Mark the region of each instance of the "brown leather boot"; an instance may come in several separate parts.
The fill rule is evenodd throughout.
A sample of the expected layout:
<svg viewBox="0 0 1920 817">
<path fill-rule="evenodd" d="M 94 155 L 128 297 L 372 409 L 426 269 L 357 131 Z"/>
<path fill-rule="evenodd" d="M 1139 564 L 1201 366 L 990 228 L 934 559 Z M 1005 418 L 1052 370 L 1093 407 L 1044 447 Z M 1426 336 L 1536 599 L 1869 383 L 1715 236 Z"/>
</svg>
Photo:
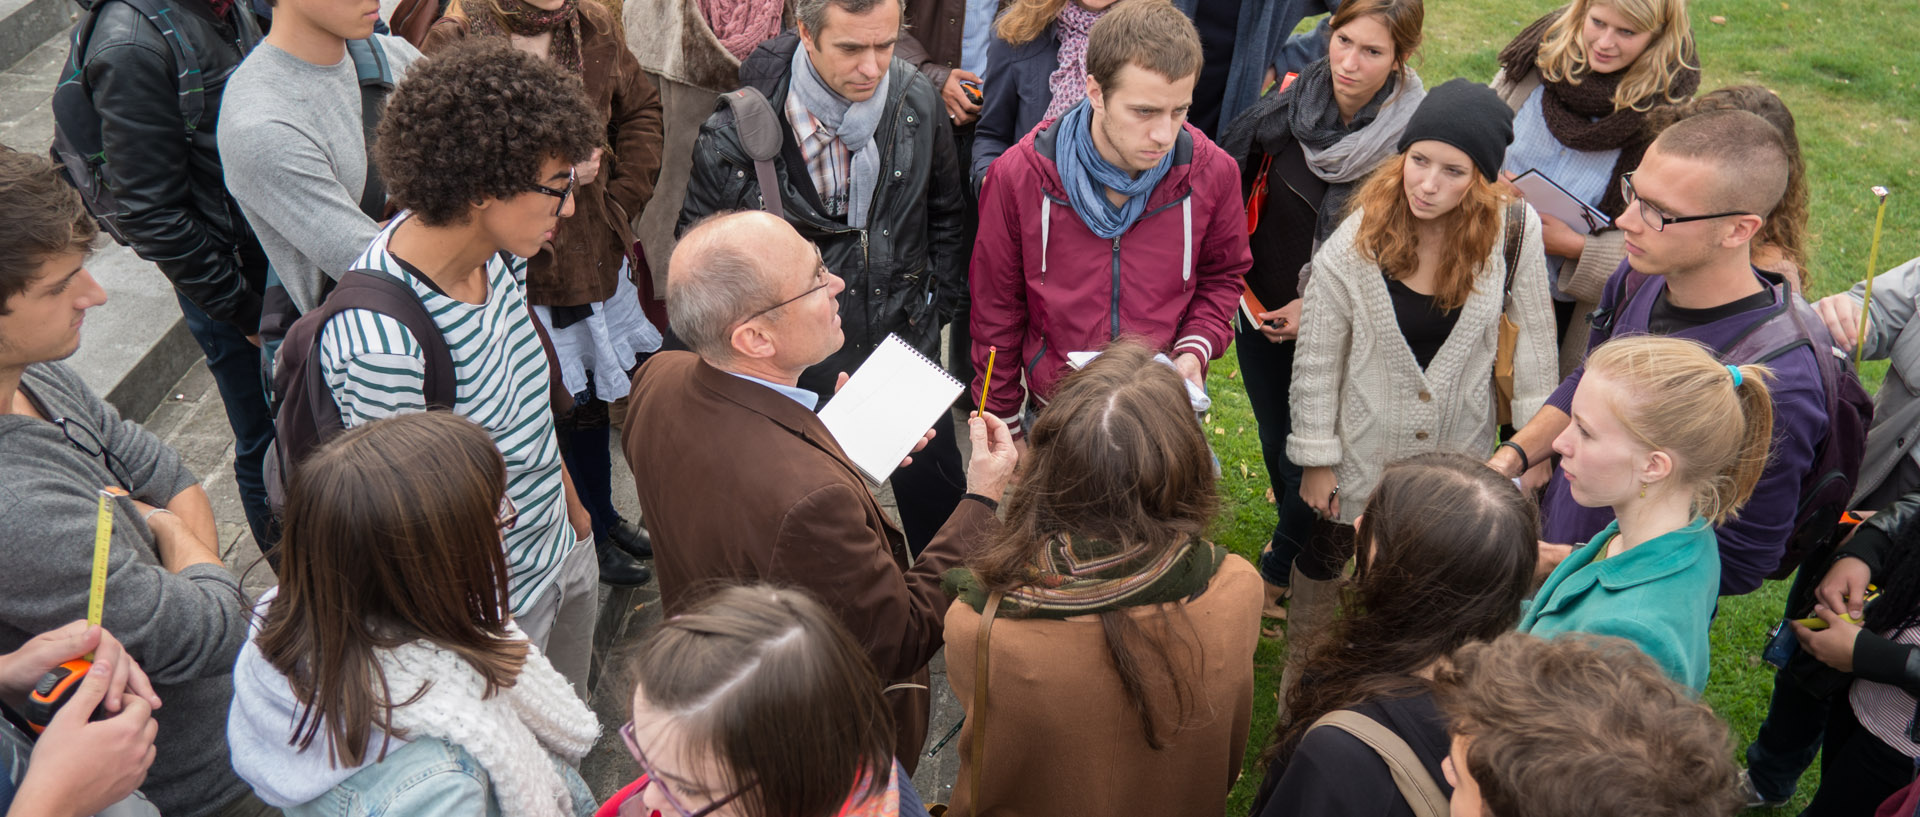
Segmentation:
<svg viewBox="0 0 1920 817">
<path fill-rule="evenodd" d="M 1279 715 L 1282 723 L 1288 722 L 1287 700 L 1291 690 L 1299 680 L 1300 669 L 1306 659 L 1305 644 L 1323 634 L 1338 612 L 1342 579 L 1316 580 L 1304 576 L 1296 567 L 1291 573 L 1292 598 L 1288 620 L 1287 653 L 1279 687 Z"/>
</svg>

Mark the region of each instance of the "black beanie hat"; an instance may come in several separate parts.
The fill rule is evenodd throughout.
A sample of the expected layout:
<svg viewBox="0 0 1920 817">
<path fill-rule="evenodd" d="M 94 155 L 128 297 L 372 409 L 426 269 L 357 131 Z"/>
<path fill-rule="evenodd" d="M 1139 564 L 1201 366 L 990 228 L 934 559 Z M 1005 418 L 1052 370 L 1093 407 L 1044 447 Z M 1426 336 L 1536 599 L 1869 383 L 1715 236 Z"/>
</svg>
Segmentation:
<svg viewBox="0 0 1920 817">
<path fill-rule="evenodd" d="M 1497 179 L 1506 149 L 1513 140 L 1513 110 L 1488 86 L 1456 77 L 1429 91 L 1409 120 L 1398 142 L 1397 150 L 1404 153 L 1412 143 L 1425 140 L 1441 141 L 1465 152 L 1488 181 Z"/>
</svg>

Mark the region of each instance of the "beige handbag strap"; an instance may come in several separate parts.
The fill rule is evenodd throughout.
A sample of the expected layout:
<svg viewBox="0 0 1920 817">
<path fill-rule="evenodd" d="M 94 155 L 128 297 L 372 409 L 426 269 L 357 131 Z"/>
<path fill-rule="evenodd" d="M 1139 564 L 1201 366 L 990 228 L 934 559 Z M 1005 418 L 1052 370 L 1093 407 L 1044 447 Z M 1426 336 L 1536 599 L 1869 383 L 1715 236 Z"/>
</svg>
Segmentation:
<svg viewBox="0 0 1920 817">
<path fill-rule="evenodd" d="M 1344 709 L 1330 712 L 1315 721 L 1308 731 L 1323 726 L 1332 726 L 1352 735 L 1371 747 L 1386 764 L 1400 793 L 1417 817 L 1447 817 L 1449 810 L 1448 798 L 1406 741 L 1381 723 L 1359 712 Z"/>
<path fill-rule="evenodd" d="M 997 591 L 989 595 L 983 608 L 976 635 L 973 707 L 967 718 L 971 721 L 969 756 L 970 809 L 972 814 L 981 813 L 980 778 L 983 772 L 987 720 L 990 634 L 993 622 L 1004 594 Z"/>
</svg>

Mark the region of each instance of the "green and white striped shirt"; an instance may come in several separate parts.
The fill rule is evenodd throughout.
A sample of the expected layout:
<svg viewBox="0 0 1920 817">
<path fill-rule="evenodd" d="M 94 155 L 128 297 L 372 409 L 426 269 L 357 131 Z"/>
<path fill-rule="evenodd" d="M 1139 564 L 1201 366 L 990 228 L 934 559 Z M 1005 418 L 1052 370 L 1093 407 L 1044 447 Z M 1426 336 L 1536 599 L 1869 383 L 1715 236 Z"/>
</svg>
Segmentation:
<svg viewBox="0 0 1920 817">
<path fill-rule="evenodd" d="M 488 262 L 489 293 L 486 304 L 468 304 L 440 293 L 402 267 L 386 248 L 393 231 L 410 213 L 396 216 L 355 263 L 353 268 L 382 271 L 410 285 L 444 334 L 455 368 L 455 412 L 481 425 L 491 434 L 505 461 L 508 493 L 519 513 L 518 523 L 507 533 L 504 544 L 512 612 L 519 616 L 548 585 L 576 540 L 567 517 L 560 456 L 549 399 L 549 367 L 528 310 L 523 285 L 527 263 L 518 257 L 504 263 L 498 256 Z M 369 310 L 353 309 L 340 313 L 321 332 L 321 364 L 329 387 L 348 428 L 399 413 L 424 410 L 425 358 L 419 343 L 399 320 Z"/>
</svg>

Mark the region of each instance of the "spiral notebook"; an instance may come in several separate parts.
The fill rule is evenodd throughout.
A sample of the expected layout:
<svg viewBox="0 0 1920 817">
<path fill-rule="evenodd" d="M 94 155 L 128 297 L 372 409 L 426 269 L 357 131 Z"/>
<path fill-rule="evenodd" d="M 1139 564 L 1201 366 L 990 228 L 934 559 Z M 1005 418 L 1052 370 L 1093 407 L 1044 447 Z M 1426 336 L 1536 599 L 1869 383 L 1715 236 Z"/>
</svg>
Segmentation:
<svg viewBox="0 0 1920 817">
<path fill-rule="evenodd" d="M 946 413 L 965 387 L 937 364 L 891 333 L 817 415 L 848 456 L 873 484 L 883 483 L 933 425 L 946 420 Z"/>
</svg>

